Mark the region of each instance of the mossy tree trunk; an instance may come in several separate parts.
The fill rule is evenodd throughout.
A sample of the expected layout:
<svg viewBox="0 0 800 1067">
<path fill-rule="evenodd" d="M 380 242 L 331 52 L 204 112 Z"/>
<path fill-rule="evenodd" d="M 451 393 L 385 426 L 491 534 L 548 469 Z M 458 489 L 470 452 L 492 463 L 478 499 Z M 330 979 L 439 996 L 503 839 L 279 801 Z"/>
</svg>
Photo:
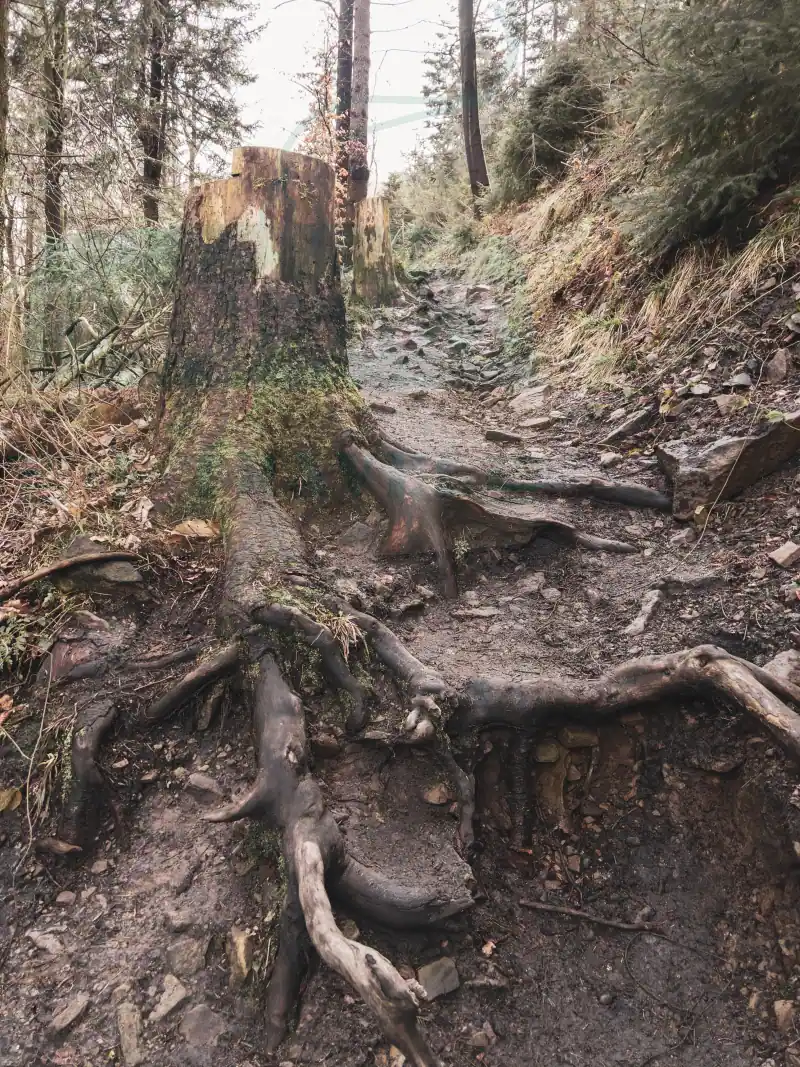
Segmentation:
<svg viewBox="0 0 800 1067">
<path fill-rule="evenodd" d="M 355 234 L 353 249 L 353 295 L 372 306 L 392 303 L 399 292 L 394 271 L 390 230 L 389 206 L 385 198 L 376 197 L 365 199 L 356 205 Z"/>
</svg>

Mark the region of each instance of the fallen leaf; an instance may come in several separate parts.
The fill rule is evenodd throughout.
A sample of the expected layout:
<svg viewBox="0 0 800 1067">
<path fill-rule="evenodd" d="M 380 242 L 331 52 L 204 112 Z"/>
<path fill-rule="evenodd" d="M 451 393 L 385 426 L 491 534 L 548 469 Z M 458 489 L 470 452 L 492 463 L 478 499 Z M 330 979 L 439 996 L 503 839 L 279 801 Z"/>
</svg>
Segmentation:
<svg viewBox="0 0 800 1067">
<path fill-rule="evenodd" d="M 14 787 L 0 790 L 0 812 L 16 810 L 20 805 L 22 801 L 22 794 L 19 788 Z"/>
<path fill-rule="evenodd" d="M 185 520 L 173 528 L 169 532 L 171 536 L 210 540 L 214 539 L 220 535 L 220 528 L 218 524 L 201 519 L 194 518 Z"/>
<path fill-rule="evenodd" d="M 496 947 L 496 942 L 492 940 L 488 940 L 482 947 L 481 951 L 484 956 L 491 957 Z"/>
<path fill-rule="evenodd" d="M 135 510 L 135 516 L 141 525 L 147 528 L 151 526 L 149 519 L 149 514 L 154 505 L 152 500 L 148 497 L 144 496 L 137 502 Z"/>
</svg>

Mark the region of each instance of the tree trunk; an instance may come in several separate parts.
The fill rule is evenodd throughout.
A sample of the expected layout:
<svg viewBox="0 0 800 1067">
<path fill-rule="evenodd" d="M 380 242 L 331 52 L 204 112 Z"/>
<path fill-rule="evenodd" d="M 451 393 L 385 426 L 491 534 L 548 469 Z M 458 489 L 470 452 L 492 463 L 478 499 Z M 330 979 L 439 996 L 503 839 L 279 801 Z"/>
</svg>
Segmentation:
<svg viewBox="0 0 800 1067">
<path fill-rule="evenodd" d="M 466 158 L 470 187 L 473 198 L 479 197 L 489 186 L 489 180 L 484 155 L 480 128 L 478 99 L 476 45 L 474 22 L 473 0 L 459 0 L 459 25 L 462 93 L 462 117 Z"/>
<path fill-rule="evenodd" d="M 352 226 L 355 216 L 355 205 L 367 197 L 369 180 L 368 145 L 368 118 L 370 51 L 370 0 L 354 0 L 353 46 L 352 53 L 352 86 L 350 127 L 349 196 L 350 226 Z"/>
<path fill-rule="evenodd" d="M 349 249 L 352 243 L 352 218 L 347 208 L 349 192 L 348 186 L 349 166 L 348 143 L 350 132 L 352 93 L 353 53 L 353 24 L 354 0 L 340 0 L 338 24 L 336 106 L 337 113 L 336 126 L 337 150 L 336 173 L 336 209 L 341 218 L 337 218 L 337 228 L 341 230 L 345 249 Z"/>
<path fill-rule="evenodd" d="M 389 204 L 384 198 L 366 198 L 356 205 L 355 234 L 353 249 L 353 295 L 371 306 L 390 304 L 399 293 L 394 271 L 390 229 Z"/>
<path fill-rule="evenodd" d="M 45 268 L 51 264 L 63 235 L 64 222 L 62 181 L 64 166 L 63 154 L 64 144 L 64 93 L 67 47 L 67 0 L 55 0 L 44 60 L 45 131 L 44 176 Z M 45 284 L 47 291 L 44 303 L 44 317 L 42 341 L 44 367 L 58 366 L 62 350 L 62 318 L 60 310 L 50 293 L 52 283 L 47 270 Z"/>
<path fill-rule="evenodd" d="M 6 234 L 6 215 L 5 211 L 6 197 L 7 140 L 9 104 L 8 53 L 9 9 L 10 0 L 0 0 L 0 233 Z M 0 291 L 4 285 L 3 247 L 0 247 Z"/>
<path fill-rule="evenodd" d="M 143 212 L 147 225 L 156 225 L 159 220 L 159 196 L 161 188 L 165 142 L 165 120 L 168 94 L 164 50 L 164 28 L 166 11 L 163 0 L 155 0 L 152 10 L 146 71 L 142 79 L 142 115 L 138 135 L 144 154 L 142 175 L 143 187 Z"/>
</svg>

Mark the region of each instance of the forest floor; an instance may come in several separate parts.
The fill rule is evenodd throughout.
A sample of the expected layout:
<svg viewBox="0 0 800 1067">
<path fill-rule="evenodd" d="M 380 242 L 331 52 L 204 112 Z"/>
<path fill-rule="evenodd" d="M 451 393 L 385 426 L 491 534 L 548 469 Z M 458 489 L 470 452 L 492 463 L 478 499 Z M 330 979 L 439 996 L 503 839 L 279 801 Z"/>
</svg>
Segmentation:
<svg viewBox="0 0 800 1067">
<path fill-rule="evenodd" d="M 800 1062 L 800 818 L 797 769 L 749 719 L 699 697 L 614 718 L 596 732 L 575 726 L 527 740 L 498 729 L 483 735 L 478 787 L 475 907 L 437 929 L 413 934 L 363 928 L 362 934 L 408 975 L 434 962 L 453 988 L 422 1007 L 421 1024 L 444 1064 L 623 1067 L 797 1067 Z M 25 806 L 0 818 L 0 1067 L 132 1065 L 398 1067 L 403 1061 L 344 982 L 321 966 L 310 976 L 296 1030 L 273 1058 L 263 1051 L 264 988 L 280 904 L 280 872 L 273 840 L 253 826 L 206 824 L 202 812 L 252 782 L 254 758 L 245 711 L 232 707 L 206 730 L 181 719 L 143 735 L 118 731 L 102 749 L 102 769 L 120 806 L 120 828 L 105 827 L 94 855 L 56 858 L 31 851 Z M 717 510 L 699 540 L 663 513 L 579 500 L 518 498 L 488 489 L 494 507 L 568 519 L 588 532 L 631 542 L 639 551 L 632 555 L 589 553 L 541 539 L 512 552 L 461 544 L 458 601 L 444 600 L 429 561 L 381 559 L 382 514 L 364 498 L 302 528 L 320 571 L 347 597 L 386 619 L 417 657 L 452 681 L 487 672 L 519 681 L 538 675 L 592 676 L 635 655 L 713 643 L 761 664 L 800 641 L 800 621 L 788 574 L 771 563 L 767 553 L 798 531 L 797 462 Z M 384 310 L 350 354 L 352 372 L 386 434 L 419 451 L 524 477 L 598 472 L 615 397 L 543 389 L 540 410 L 516 414 L 489 386 L 504 375 L 498 358 L 504 311 L 490 290 L 434 276 L 395 308 Z M 388 725 L 402 710 L 388 684 L 367 742 L 348 742 L 326 721 L 325 697 L 309 707 L 315 769 L 352 854 L 403 881 L 465 877 L 456 849 L 452 786 L 430 754 L 390 743 Z M 221 549 L 213 543 L 179 557 L 149 557 L 159 580 L 159 599 L 118 620 L 110 598 L 104 615 L 152 640 L 166 619 L 192 641 L 210 632 Z M 720 424 L 698 416 L 693 423 L 663 423 L 616 448 L 613 477 L 665 488 L 651 455 L 658 435 L 720 436 Z M 658 932 L 628 931 L 525 907 L 523 901 L 572 908 L 613 921 L 656 923 Z M 660 587 L 665 598 L 641 633 L 627 633 L 647 592 Z M 239 987 L 232 944 L 238 938 L 254 949 L 251 974 Z M 486 440 L 487 428 L 520 437 L 505 444 Z"/>
</svg>

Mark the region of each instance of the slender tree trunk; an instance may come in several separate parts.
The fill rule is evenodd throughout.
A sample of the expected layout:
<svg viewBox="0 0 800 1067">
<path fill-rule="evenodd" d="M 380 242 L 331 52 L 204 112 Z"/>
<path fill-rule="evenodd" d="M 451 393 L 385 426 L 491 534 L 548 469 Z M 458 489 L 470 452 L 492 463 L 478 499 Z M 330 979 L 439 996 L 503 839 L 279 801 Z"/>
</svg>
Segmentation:
<svg viewBox="0 0 800 1067">
<path fill-rule="evenodd" d="M 521 62 L 521 82 L 523 86 L 526 84 L 527 47 L 528 43 L 529 0 L 524 0 L 523 11 L 522 40 L 521 38 L 522 57 Z"/>
<path fill-rule="evenodd" d="M 470 187 L 474 199 L 489 187 L 489 182 L 483 149 L 479 118 L 477 75 L 476 42 L 474 24 L 473 0 L 459 0 L 459 24 L 462 94 L 462 115 L 466 158 Z"/>
<path fill-rule="evenodd" d="M 348 142 L 350 134 L 352 94 L 353 56 L 353 24 L 354 0 L 340 0 L 338 24 L 336 107 L 337 114 L 336 125 L 337 150 L 336 171 L 336 196 L 337 224 L 343 233 L 345 250 L 352 245 L 352 215 L 347 209 L 348 196 L 349 162 Z"/>
<path fill-rule="evenodd" d="M 6 226 L 5 206 L 6 198 L 7 136 L 9 104 L 8 53 L 9 5 L 11 0 L 0 0 L 0 232 L 5 232 Z M 0 246 L 0 290 L 3 285 L 4 276 L 3 263 L 3 250 Z"/>
<path fill-rule="evenodd" d="M 368 146 L 368 112 L 370 56 L 370 0 L 354 0 L 353 11 L 352 88 L 350 130 L 349 187 L 349 205 L 350 213 L 348 221 L 351 228 L 355 210 L 355 205 L 367 196 L 369 181 Z"/>
<path fill-rule="evenodd" d="M 168 96 L 167 72 L 164 51 L 164 30 L 166 10 L 163 0 L 156 0 L 152 7 L 147 66 L 142 78 L 142 116 L 139 132 L 139 138 L 144 153 L 142 177 L 143 183 L 143 212 L 146 224 L 155 225 L 159 220 L 159 197 L 162 184 L 166 113 Z"/>
<path fill-rule="evenodd" d="M 45 106 L 44 197 L 45 235 L 45 263 L 48 267 L 63 236 L 64 228 L 64 212 L 62 182 L 64 166 L 64 96 L 67 48 L 67 0 L 55 0 L 43 65 Z M 61 313 L 52 291 L 53 283 L 48 270 L 46 274 L 46 290 L 42 331 L 43 362 L 46 367 L 58 366 L 62 349 Z"/>
</svg>

